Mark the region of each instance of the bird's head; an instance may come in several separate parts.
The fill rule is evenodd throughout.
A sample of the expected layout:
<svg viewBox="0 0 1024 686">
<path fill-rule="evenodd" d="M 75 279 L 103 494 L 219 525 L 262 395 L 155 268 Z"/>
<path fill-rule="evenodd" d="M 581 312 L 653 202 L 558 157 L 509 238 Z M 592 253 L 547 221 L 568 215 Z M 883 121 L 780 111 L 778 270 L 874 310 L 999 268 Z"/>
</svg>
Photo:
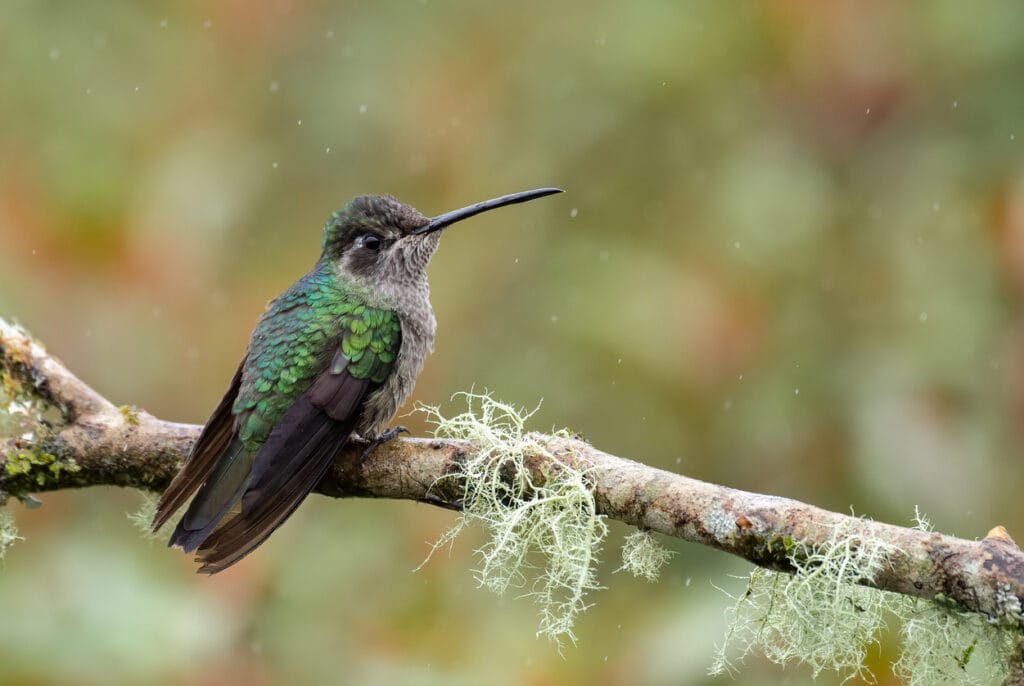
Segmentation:
<svg viewBox="0 0 1024 686">
<path fill-rule="evenodd" d="M 561 192 L 558 188 L 544 188 L 507 195 L 478 203 L 430 218 L 389 195 L 358 196 L 332 215 L 325 226 L 322 257 L 335 267 L 343 277 L 371 285 L 387 282 L 421 279 L 440 238 L 441 230 L 459 221 L 489 210 Z"/>
</svg>

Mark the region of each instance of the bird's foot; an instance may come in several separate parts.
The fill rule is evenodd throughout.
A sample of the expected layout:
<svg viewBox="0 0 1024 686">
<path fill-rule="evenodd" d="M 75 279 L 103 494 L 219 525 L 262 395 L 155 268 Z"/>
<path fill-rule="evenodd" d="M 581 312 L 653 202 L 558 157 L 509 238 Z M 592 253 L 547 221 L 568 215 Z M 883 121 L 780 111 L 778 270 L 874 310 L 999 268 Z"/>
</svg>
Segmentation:
<svg viewBox="0 0 1024 686">
<path fill-rule="evenodd" d="M 372 439 L 367 442 L 367 446 L 361 455 L 360 462 L 365 461 L 374 450 L 380 445 L 392 440 L 402 433 L 410 433 L 406 427 L 402 426 L 396 426 L 382 432 Z"/>
</svg>

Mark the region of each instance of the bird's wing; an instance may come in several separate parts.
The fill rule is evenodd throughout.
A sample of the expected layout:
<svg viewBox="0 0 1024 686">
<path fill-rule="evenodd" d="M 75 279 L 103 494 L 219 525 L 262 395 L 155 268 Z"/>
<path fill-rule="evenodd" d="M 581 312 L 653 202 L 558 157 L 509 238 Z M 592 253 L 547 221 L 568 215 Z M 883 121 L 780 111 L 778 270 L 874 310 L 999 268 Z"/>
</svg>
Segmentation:
<svg viewBox="0 0 1024 686">
<path fill-rule="evenodd" d="M 174 513 L 178 510 L 209 476 L 214 469 L 220 456 L 228 447 L 232 440 L 234 431 L 234 417 L 232 409 L 239 387 L 245 360 L 243 358 L 224 396 L 211 415 L 192 448 L 185 464 L 162 495 L 159 501 L 152 525 L 153 532 L 159 530 Z"/>
<path fill-rule="evenodd" d="M 225 518 L 199 546 L 198 560 L 204 563 L 201 572 L 212 573 L 222 570 L 242 558 L 266 539 L 298 506 L 328 469 L 356 425 L 363 399 L 387 379 L 396 361 L 401 341 L 400 324 L 396 313 L 390 310 L 369 308 L 360 305 L 341 318 L 341 343 L 331 360 L 287 409 L 255 453 L 237 514 Z"/>
</svg>

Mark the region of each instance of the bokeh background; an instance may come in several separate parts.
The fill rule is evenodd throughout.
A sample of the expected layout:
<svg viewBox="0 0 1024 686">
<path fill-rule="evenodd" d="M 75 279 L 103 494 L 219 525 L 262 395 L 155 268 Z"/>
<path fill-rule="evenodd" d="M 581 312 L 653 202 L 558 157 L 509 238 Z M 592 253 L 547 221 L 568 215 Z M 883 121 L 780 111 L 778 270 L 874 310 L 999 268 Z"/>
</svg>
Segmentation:
<svg viewBox="0 0 1024 686">
<path fill-rule="evenodd" d="M 430 270 L 440 334 L 414 398 L 435 405 L 472 386 L 529 408 L 544 398 L 534 428 L 572 427 L 606 450 L 696 477 L 906 525 L 918 505 L 942 532 L 977 538 L 997 523 L 1024 538 L 1021 420 L 1024 409 L 1024 35 L 1021 3 L 753 2 L 328 2 L 223 0 L 199 3 L 5 2 L 0 38 L 0 315 L 22 322 L 77 373 L 118 404 L 134 404 L 164 418 L 201 423 L 222 394 L 263 304 L 313 264 L 325 218 L 353 194 L 390 192 L 429 215 L 514 190 L 558 184 L 567 194 L 490 214 L 448 232 Z M 730 684 L 705 676 L 730 603 L 712 584 L 737 591 L 744 562 L 667 539 L 676 555 L 657 585 L 615 573 L 624 526 L 612 525 L 593 608 L 578 623 L 579 644 L 561 654 L 534 634 L 538 620 L 529 601 L 491 596 L 473 583 L 472 535 L 413 573 L 453 514 L 410 503 L 311 499 L 257 554 L 218 578 L 196 577 L 187 558 L 141 538 L 126 517 L 142 500 L 132 491 L 97 489 L 45 495 L 38 511 L 11 504 L 27 541 L 12 549 L 0 573 L 0 684 Z M 811 674 L 752 659 L 731 684 L 804 684 Z M 884 685 L 897 643 L 887 635 L 870 659 Z M 420 415 L 401 419 L 418 434 L 429 430 Z"/>
</svg>

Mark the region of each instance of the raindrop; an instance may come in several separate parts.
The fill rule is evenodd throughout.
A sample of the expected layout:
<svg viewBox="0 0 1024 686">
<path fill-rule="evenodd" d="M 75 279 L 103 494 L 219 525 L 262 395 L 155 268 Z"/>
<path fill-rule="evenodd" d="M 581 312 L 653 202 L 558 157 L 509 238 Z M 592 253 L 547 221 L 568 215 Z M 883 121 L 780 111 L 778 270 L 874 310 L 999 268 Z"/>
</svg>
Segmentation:
<svg viewBox="0 0 1024 686">
<path fill-rule="evenodd" d="M 922 311 L 919 315 L 919 319 L 922 323 L 927 321 L 929 316 L 927 312 Z"/>
<path fill-rule="evenodd" d="M 270 92 L 275 93 L 279 91 L 280 85 L 278 81 L 275 80 L 270 82 L 269 87 L 268 87 Z"/>
<path fill-rule="evenodd" d="M 166 19 L 162 19 L 159 24 L 161 28 L 166 28 L 168 25 L 168 20 Z"/>
<path fill-rule="evenodd" d="M 550 319 L 551 323 L 556 324 L 558 323 L 559 319 L 558 315 L 554 314 L 553 313 L 550 317 Z"/>
<path fill-rule="evenodd" d="M 277 169 L 279 165 L 280 164 L 276 161 L 275 160 L 272 164 L 272 168 L 275 169 Z"/>
<path fill-rule="evenodd" d="M 871 111 L 871 107 L 867 107 L 865 110 L 865 115 L 870 115 Z"/>
<path fill-rule="evenodd" d="M 204 29 L 209 29 L 212 25 L 212 20 L 208 19 L 203 22 L 203 25 L 202 25 Z"/>
<path fill-rule="evenodd" d="M 334 29 L 330 29 L 325 32 L 325 38 L 329 40 L 333 40 L 335 35 Z"/>
<path fill-rule="evenodd" d="M 302 125 L 302 120 L 300 119 L 297 120 L 297 125 L 300 126 Z"/>
<path fill-rule="evenodd" d="M 687 577 L 685 580 L 684 585 L 687 587 L 691 585 L 692 579 L 691 577 Z"/>
<path fill-rule="evenodd" d="M 328 154 L 330 153 L 331 149 L 328 145 L 325 149 L 325 153 Z"/>
<path fill-rule="evenodd" d="M 941 204 L 937 202 L 934 202 L 932 206 L 933 211 L 939 211 L 941 208 Z"/>
<path fill-rule="evenodd" d="M 1015 140 L 1015 134 L 1011 133 L 1010 136 L 1010 140 L 1013 141 Z"/>
<path fill-rule="evenodd" d="M 60 58 L 60 50 L 55 47 L 50 49 L 49 54 L 49 58 L 54 61 Z"/>
<path fill-rule="evenodd" d="M 361 104 L 359 107 L 359 113 L 361 114 L 365 114 L 368 110 L 368 106 L 365 104 Z"/>
<path fill-rule="evenodd" d="M 570 218 L 576 218 L 578 214 L 578 209 L 574 207 L 575 208 L 572 208 L 569 214 Z"/>
<path fill-rule="evenodd" d="M 799 388 L 795 388 L 794 393 L 795 395 L 799 395 L 800 391 L 800 389 Z"/>
<path fill-rule="evenodd" d="M 734 241 L 734 248 L 736 249 L 740 249 L 741 247 L 741 242 L 739 241 Z"/>
<path fill-rule="evenodd" d="M 957 109 L 958 107 L 958 100 L 954 100 L 952 104 L 953 109 Z"/>
</svg>

